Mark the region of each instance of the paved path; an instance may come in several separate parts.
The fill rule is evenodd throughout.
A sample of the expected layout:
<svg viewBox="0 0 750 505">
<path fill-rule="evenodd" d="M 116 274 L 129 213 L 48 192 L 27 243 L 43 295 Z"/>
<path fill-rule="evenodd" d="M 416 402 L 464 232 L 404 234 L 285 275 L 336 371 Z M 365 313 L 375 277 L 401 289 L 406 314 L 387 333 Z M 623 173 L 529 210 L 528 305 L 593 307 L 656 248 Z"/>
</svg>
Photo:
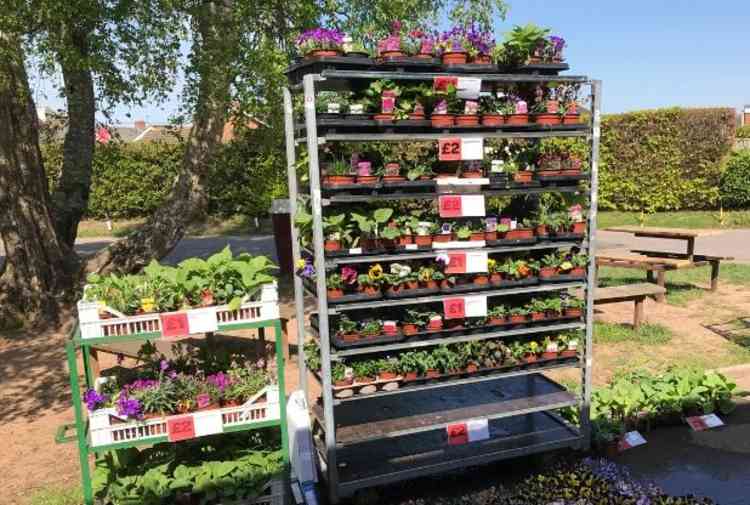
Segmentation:
<svg viewBox="0 0 750 505">
<path fill-rule="evenodd" d="M 737 230 L 713 231 L 707 231 L 707 236 L 701 236 L 696 239 L 696 254 L 704 254 L 733 257 L 737 261 L 750 262 L 750 229 L 735 229 Z M 648 249 L 662 251 L 685 253 L 685 241 L 648 238 L 638 238 L 629 233 L 597 231 L 597 249 Z"/>
</svg>

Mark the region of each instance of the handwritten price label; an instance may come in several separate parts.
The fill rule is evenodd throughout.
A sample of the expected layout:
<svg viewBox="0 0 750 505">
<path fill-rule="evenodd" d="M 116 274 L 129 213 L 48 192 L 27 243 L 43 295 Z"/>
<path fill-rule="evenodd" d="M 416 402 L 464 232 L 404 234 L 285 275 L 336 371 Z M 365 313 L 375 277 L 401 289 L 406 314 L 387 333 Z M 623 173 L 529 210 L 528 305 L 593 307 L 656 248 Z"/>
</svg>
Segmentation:
<svg viewBox="0 0 750 505">
<path fill-rule="evenodd" d="M 176 338 L 189 335 L 189 326 L 187 314 L 184 312 L 176 312 L 174 313 L 169 313 L 161 314 L 160 317 L 162 332 L 162 336 L 165 338 Z"/>
<path fill-rule="evenodd" d="M 453 319 L 461 319 L 465 318 L 465 301 L 463 297 L 458 298 L 453 298 L 447 299 L 443 301 L 444 311 L 444 317 L 446 320 Z"/>
<path fill-rule="evenodd" d="M 461 139 L 456 137 L 457 138 L 443 138 L 438 140 L 438 145 L 439 161 L 460 161 L 462 158 L 462 144 Z"/>
<path fill-rule="evenodd" d="M 449 445 L 461 445 L 471 442 L 475 442 L 490 439 L 488 419 L 476 419 L 461 423 L 450 424 L 446 427 L 446 431 L 448 438 Z"/>
<path fill-rule="evenodd" d="M 708 415 L 687 417 L 686 421 L 691 428 L 695 431 L 702 431 L 724 425 L 723 421 L 715 414 L 710 414 Z"/>
<path fill-rule="evenodd" d="M 461 445 L 465 444 L 469 442 L 469 432 L 466 423 L 455 423 L 457 424 L 448 425 L 446 428 L 446 432 L 448 437 L 448 441 L 449 445 Z"/>
<path fill-rule="evenodd" d="M 183 416 L 179 417 L 174 417 L 167 420 L 167 426 L 168 438 L 170 442 L 175 442 L 195 438 L 195 424 L 192 416 Z"/>
<path fill-rule="evenodd" d="M 445 269 L 445 273 L 452 274 L 459 274 L 466 273 L 467 269 L 467 257 L 466 253 L 448 253 L 449 261 Z"/>
<path fill-rule="evenodd" d="M 450 85 L 457 87 L 458 83 L 458 76 L 439 76 L 434 78 L 433 83 L 433 89 L 437 91 L 447 91 Z"/>
<path fill-rule="evenodd" d="M 463 217 L 462 208 L 463 205 L 461 196 L 457 195 L 443 195 L 439 197 L 439 216 L 445 218 Z"/>
</svg>

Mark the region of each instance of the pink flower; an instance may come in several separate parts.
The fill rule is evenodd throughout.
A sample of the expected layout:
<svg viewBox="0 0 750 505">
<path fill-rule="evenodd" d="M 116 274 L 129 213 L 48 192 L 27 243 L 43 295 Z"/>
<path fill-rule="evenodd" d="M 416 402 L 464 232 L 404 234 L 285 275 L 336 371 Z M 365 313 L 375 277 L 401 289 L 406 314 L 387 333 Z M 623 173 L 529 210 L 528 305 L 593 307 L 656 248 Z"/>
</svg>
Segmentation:
<svg viewBox="0 0 750 505">
<path fill-rule="evenodd" d="M 342 280 L 347 284 L 352 285 L 356 283 L 357 279 L 357 271 L 350 267 L 346 266 L 342 269 L 341 274 Z"/>
</svg>

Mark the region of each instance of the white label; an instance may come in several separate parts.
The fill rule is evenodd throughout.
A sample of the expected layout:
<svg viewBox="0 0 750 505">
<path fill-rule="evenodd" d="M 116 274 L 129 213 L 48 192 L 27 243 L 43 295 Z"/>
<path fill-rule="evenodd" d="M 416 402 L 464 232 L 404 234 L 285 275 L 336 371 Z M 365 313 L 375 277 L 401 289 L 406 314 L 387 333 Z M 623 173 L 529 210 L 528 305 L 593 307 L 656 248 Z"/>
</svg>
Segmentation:
<svg viewBox="0 0 750 505">
<path fill-rule="evenodd" d="M 487 317 L 487 297 L 483 295 L 477 295 L 475 296 L 468 296 L 464 297 L 465 317 Z"/>
<path fill-rule="evenodd" d="M 214 332 L 218 330 L 218 323 L 216 311 L 216 307 L 206 307 L 208 308 L 193 309 L 187 312 L 187 316 L 189 333 L 192 334 Z"/>
<path fill-rule="evenodd" d="M 504 171 L 504 161 L 502 160 L 492 160 L 491 163 L 491 172 L 494 173 L 503 173 Z"/>
<path fill-rule="evenodd" d="M 468 434 L 468 441 L 471 442 L 486 440 L 490 438 L 489 430 L 488 421 L 487 419 L 478 419 L 476 420 L 470 420 L 466 423 Z"/>
<path fill-rule="evenodd" d="M 201 412 L 193 414 L 195 422 L 195 436 L 197 437 L 222 433 L 223 431 L 222 415 L 220 410 L 217 409 L 214 411 Z"/>
<path fill-rule="evenodd" d="M 462 217 L 484 217 L 486 212 L 485 209 L 485 199 L 484 195 L 462 195 Z"/>
<path fill-rule="evenodd" d="M 710 414 L 702 416 L 704 422 L 708 428 L 713 428 L 725 425 L 720 418 L 715 414 Z"/>
<path fill-rule="evenodd" d="M 691 428 L 695 431 L 702 431 L 713 428 L 723 426 L 724 424 L 720 418 L 715 414 L 710 414 L 708 415 L 688 417 L 687 416 L 686 421 Z"/>
<path fill-rule="evenodd" d="M 418 250 L 418 245 L 416 244 L 406 244 L 405 246 L 405 250 Z"/>
<path fill-rule="evenodd" d="M 487 272 L 488 254 L 486 251 L 472 251 L 466 253 L 466 273 L 482 273 Z"/>
<path fill-rule="evenodd" d="M 340 104 L 338 103 L 329 103 L 328 105 L 327 112 L 331 114 L 336 114 L 340 113 Z"/>
<path fill-rule="evenodd" d="M 463 99 L 474 99 L 479 98 L 482 80 L 478 78 L 466 77 L 458 77 L 456 87 L 457 97 Z"/>
<path fill-rule="evenodd" d="M 350 249 L 349 250 L 349 254 L 352 255 L 358 255 L 362 254 L 362 248 L 352 248 Z"/>
<path fill-rule="evenodd" d="M 646 444 L 647 442 L 645 438 L 637 431 L 632 431 L 625 434 L 620 442 L 619 447 L 620 451 L 626 450 L 631 448 Z"/>
<path fill-rule="evenodd" d="M 462 138 L 461 159 L 464 160 L 482 160 L 484 155 L 483 142 L 483 138 L 479 137 L 479 138 Z"/>
</svg>

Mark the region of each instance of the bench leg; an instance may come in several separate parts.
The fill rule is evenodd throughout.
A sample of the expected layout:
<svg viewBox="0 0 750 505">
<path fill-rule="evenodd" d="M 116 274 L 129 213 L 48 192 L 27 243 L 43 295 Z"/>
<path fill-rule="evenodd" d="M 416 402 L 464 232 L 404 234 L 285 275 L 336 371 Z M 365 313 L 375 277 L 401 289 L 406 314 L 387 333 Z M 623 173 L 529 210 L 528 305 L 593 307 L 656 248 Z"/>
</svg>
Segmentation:
<svg viewBox="0 0 750 505">
<path fill-rule="evenodd" d="M 715 292 L 718 288 L 719 272 L 720 262 L 716 261 L 711 262 L 711 277 L 710 290 Z"/>
<path fill-rule="evenodd" d="M 639 297 L 635 299 L 634 317 L 633 328 L 637 331 L 643 321 L 644 315 L 644 307 L 645 297 Z"/>
<path fill-rule="evenodd" d="M 657 273 L 657 285 L 661 287 L 665 287 L 665 282 L 666 272 L 663 270 L 658 270 Z M 666 297 L 663 293 L 655 296 L 655 301 L 662 303 L 666 301 Z"/>
</svg>

